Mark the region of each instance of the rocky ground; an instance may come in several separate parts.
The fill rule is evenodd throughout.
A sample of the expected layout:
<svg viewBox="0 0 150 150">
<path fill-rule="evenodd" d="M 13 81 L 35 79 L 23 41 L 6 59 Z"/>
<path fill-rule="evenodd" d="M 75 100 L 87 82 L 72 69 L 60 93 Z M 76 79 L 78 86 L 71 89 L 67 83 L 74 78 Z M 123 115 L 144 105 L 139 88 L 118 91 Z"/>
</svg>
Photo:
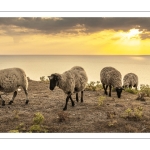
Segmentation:
<svg viewBox="0 0 150 150">
<path fill-rule="evenodd" d="M 0 106 L 0 123 L 1 121 L 0 130 L 1 133 L 12 132 L 35 132 L 58 133 L 131 133 L 135 133 L 150 132 L 150 99 L 147 97 L 145 101 L 136 100 L 137 96 L 136 94 L 133 94 L 123 91 L 121 99 L 117 99 L 116 92 L 112 92 L 112 97 L 108 97 L 103 94 L 103 90 L 95 91 L 84 91 L 84 101 L 83 103 L 75 101 L 75 95 L 72 95 L 76 105 L 72 108 L 70 100 L 68 103 L 68 108 L 66 111 L 62 111 L 65 104 L 65 100 L 66 96 L 61 89 L 57 88 L 53 91 L 49 91 L 49 82 L 35 81 L 29 80 L 29 87 L 28 91 L 30 100 L 28 105 L 25 105 L 25 95 L 23 90 L 19 91 L 17 97 L 12 105 L 8 105 L 8 103 L 12 97 L 12 93 L 6 96 L 2 96 L 4 100 L 5 98 L 6 106 Z M 36 116 L 39 117 L 35 122 L 36 113 L 40 113 Z"/>
</svg>

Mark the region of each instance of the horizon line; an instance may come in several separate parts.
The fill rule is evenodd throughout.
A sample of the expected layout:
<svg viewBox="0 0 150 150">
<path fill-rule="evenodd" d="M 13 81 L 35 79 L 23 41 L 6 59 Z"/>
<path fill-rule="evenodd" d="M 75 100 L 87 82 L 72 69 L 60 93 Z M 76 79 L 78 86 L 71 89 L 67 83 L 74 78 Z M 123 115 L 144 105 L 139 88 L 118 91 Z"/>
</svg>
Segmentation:
<svg viewBox="0 0 150 150">
<path fill-rule="evenodd" d="M 0 56 L 17 56 L 15 55 L 22 56 L 36 56 L 34 55 L 39 56 L 51 56 L 49 55 L 54 56 L 150 56 L 150 54 L 102 54 L 96 55 L 98 54 L 91 54 L 93 55 L 89 54 L 0 54 Z"/>
</svg>

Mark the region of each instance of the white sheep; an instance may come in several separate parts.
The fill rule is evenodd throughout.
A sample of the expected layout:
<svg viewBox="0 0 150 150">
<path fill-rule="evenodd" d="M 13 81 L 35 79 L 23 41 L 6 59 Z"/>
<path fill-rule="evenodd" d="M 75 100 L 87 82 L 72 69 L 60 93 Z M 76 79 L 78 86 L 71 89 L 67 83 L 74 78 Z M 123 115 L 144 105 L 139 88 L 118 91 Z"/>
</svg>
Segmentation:
<svg viewBox="0 0 150 150">
<path fill-rule="evenodd" d="M 4 95 L 8 93 L 14 92 L 13 95 L 12 99 L 9 103 L 10 106 L 12 104 L 14 100 L 17 95 L 17 91 L 20 85 L 24 90 L 26 95 L 26 103 L 27 105 L 29 101 L 28 98 L 28 90 L 27 92 L 28 86 L 28 81 L 25 73 L 22 69 L 18 68 L 7 68 L 9 69 L 4 69 L 0 70 L 0 91 L 3 93 L 0 93 L 0 97 L 2 101 L 2 106 L 6 105 L 5 104 L 5 102 L 2 98 L 1 95 Z"/>
<path fill-rule="evenodd" d="M 124 76 L 123 81 L 123 87 L 125 87 L 126 89 L 126 87 L 130 88 L 135 87 L 136 91 L 137 90 L 138 82 L 138 76 L 136 74 L 132 73 L 128 73 Z"/>
<path fill-rule="evenodd" d="M 64 91 L 65 94 L 67 94 L 66 103 L 64 108 L 63 109 L 63 110 L 67 110 L 67 104 L 70 98 L 72 105 L 73 106 L 74 106 L 74 102 L 71 96 L 74 93 L 76 93 L 76 100 L 78 103 L 78 92 L 81 92 L 81 102 L 83 102 L 83 92 L 85 88 L 88 81 L 88 79 L 87 75 L 85 71 L 82 67 L 78 66 L 76 66 L 67 71 L 61 74 L 56 73 L 52 74 L 50 75 L 52 76 L 48 76 L 48 77 L 50 81 L 50 90 L 54 90 L 55 86 L 57 86 Z"/>
<path fill-rule="evenodd" d="M 122 97 L 121 96 L 122 90 L 123 90 L 122 85 L 122 77 L 120 72 L 116 69 L 112 67 L 106 67 L 102 69 L 100 73 L 100 79 L 104 89 L 104 92 L 107 96 L 107 89 L 109 85 L 109 95 L 111 98 L 111 88 L 114 87 L 117 93 L 118 98 Z"/>
</svg>

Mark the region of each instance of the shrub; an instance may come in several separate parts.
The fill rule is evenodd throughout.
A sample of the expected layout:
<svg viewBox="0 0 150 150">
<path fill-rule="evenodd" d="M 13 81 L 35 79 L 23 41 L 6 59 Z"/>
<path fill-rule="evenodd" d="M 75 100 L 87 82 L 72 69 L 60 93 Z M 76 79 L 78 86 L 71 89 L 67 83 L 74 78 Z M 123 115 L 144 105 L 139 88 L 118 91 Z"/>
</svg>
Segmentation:
<svg viewBox="0 0 150 150">
<path fill-rule="evenodd" d="M 87 83 L 86 88 L 86 90 L 91 91 L 97 91 L 102 89 L 102 84 L 100 84 L 100 81 L 95 82 L 93 81 L 89 82 L 91 83 Z"/>
<path fill-rule="evenodd" d="M 143 107 L 139 106 L 136 107 L 132 109 L 130 108 L 126 109 L 122 117 L 126 119 L 133 120 L 141 120 L 143 115 Z"/>
<path fill-rule="evenodd" d="M 44 116 L 39 112 L 38 112 L 34 114 L 35 116 L 33 119 L 33 123 L 37 125 L 41 124 L 44 120 Z"/>
<path fill-rule="evenodd" d="M 144 93 L 146 96 L 150 97 L 150 86 L 148 85 L 141 84 L 140 87 L 140 92 Z"/>
<path fill-rule="evenodd" d="M 39 125 L 32 125 L 30 128 L 30 132 L 41 132 L 41 126 Z"/>
<path fill-rule="evenodd" d="M 100 96 L 98 99 L 98 105 L 100 106 L 104 104 L 104 101 L 106 97 L 104 96 Z"/>
<path fill-rule="evenodd" d="M 49 81 L 48 77 L 46 80 L 45 76 L 41 76 L 43 77 L 40 77 L 40 81 L 45 82 L 49 82 Z"/>
<path fill-rule="evenodd" d="M 29 129 L 30 131 L 31 132 L 47 132 L 44 127 L 43 125 L 42 127 L 42 124 L 44 120 L 44 116 L 39 112 L 38 112 L 34 114 L 33 123 L 32 127 L 31 125 Z"/>
<path fill-rule="evenodd" d="M 125 91 L 133 94 L 137 94 L 138 92 L 138 91 L 134 89 L 126 88 Z"/>
</svg>

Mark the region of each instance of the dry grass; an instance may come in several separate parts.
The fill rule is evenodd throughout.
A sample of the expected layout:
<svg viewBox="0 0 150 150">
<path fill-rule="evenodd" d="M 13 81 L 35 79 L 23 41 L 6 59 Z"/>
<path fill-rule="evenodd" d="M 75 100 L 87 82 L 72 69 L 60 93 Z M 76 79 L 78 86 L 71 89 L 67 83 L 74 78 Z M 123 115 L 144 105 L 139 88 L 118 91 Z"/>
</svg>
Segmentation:
<svg viewBox="0 0 150 150">
<path fill-rule="evenodd" d="M 11 105 L 7 105 L 12 96 L 12 93 L 5 97 L 6 101 L 6 106 L 0 106 L 0 115 L 1 125 L 0 132 L 31 132 L 64 133 L 132 133 L 130 132 L 137 133 L 150 132 L 150 113 L 149 109 L 150 105 L 150 99 L 146 99 L 145 101 L 137 101 L 136 99 L 138 95 L 123 91 L 121 99 L 118 99 L 116 93 L 112 91 L 112 97 L 108 97 L 103 94 L 104 92 L 103 90 L 95 91 L 84 91 L 84 101 L 83 103 L 75 101 L 75 95 L 72 96 L 75 103 L 74 107 L 71 106 L 71 102 L 69 100 L 67 111 L 62 111 L 65 104 L 65 100 L 66 96 L 64 95 L 63 91 L 57 88 L 53 91 L 48 90 L 49 85 L 47 82 L 29 81 L 29 96 L 30 100 L 28 105 L 25 105 L 25 95 L 22 89 L 20 92 L 19 92 L 13 104 Z M 34 120 L 36 112 L 40 112 L 43 117 L 38 116 L 40 117 L 36 120 L 43 120 L 37 125 Z M 126 109 L 132 109 L 131 114 L 127 114 L 126 113 Z M 136 110 L 137 108 L 142 108 L 142 114 Z M 123 114 L 127 115 L 122 118 Z"/>
</svg>

